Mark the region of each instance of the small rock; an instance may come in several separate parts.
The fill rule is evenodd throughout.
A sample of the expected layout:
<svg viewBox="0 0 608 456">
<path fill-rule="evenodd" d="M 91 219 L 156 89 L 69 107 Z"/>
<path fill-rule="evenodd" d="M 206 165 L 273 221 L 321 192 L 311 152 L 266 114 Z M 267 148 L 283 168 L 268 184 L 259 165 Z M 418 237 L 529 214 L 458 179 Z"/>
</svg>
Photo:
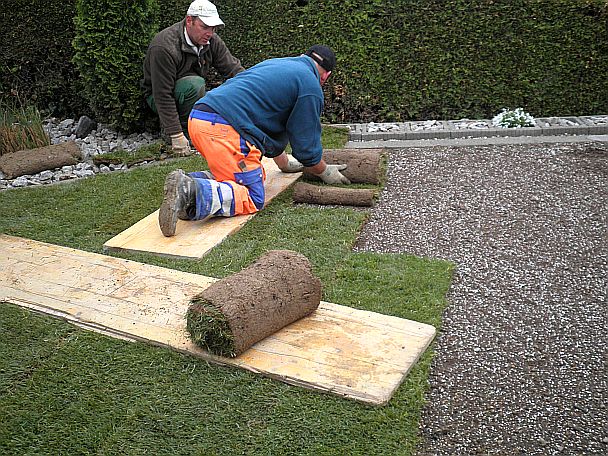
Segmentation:
<svg viewBox="0 0 608 456">
<path fill-rule="evenodd" d="M 87 136 L 91 131 L 97 127 L 97 123 L 93 120 L 88 117 L 83 115 L 79 120 L 74 133 L 77 138 L 83 138 Z"/>
<path fill-rule="evenodd" d="M 99 152 L 96 147 L 95 145 L 85 145 L 82 150 L 83 150 L 83 154 L 85 158 L 95 156 L 99 154 Z"/>
<path fill-rule="evenodd" d="M 53 172 L 49 170 L 45 170 L 47 171 L 42 171 L 39 176 L 39 179 L 42 181 L 46 181 L 51 180 L 54 176 Z"/>
<path fill-rule="evenodd" d="M 15 187 L 24 187 L 28 185 L 28 180 L 24 176 L 20 176 L 13 181 L 12 186 Z"/>
<path fill-rule="evenodd" d="M 78 169 L 74 171 L 74 174 L 78 177 L 86 177 L 94 175 L 94 173 L 92 170 L 88 170 Z"/>
<path fill-rule="evenodd" d="M 66 119 L 62 121 L 61 121 L 58 126 L 61 129 L 65 129 L 72 126 L 74 124 L 74 120 L 72 119 Z"/>
<path fill-rule="evenodd" d="M 382 132 L 395 131 L 399 131 L 399 125 L 397 124 L 380 123 L 378 124 L 372 122 L 368 124 L 368 126 L 367 131 L 371 133 L 372 132 Z"/>
</svg>

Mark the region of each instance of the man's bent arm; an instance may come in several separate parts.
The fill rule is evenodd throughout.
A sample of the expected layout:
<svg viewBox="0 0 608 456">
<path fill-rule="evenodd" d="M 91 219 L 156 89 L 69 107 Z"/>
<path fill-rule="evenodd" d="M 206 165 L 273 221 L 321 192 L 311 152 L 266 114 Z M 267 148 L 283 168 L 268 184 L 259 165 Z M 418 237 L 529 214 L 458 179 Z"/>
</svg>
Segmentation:
<svg viewBox="0 0 608 456">
<path fill-rule="evenodd" d="M 159 47 L 150 50 L 152 93 L 163 131 L 168 135 L 182 132 L 181 126 L 175 100 L 173 93 L 176 82 L 175 77 L 176 72 L 175 68 L 175 64 L 169 53 Z"/>
</svg>

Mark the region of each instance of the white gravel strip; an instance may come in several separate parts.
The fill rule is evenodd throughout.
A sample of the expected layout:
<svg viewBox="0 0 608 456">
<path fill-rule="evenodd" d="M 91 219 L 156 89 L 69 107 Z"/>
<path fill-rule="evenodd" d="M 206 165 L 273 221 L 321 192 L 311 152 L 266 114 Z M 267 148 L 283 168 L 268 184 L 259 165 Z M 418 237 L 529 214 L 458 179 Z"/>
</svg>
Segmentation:
<svg viewBox="0 0 608 456">
<path fill-rule="evenodd" d="M 419 450 L 420 455 L 497 455 L 608 454 L 608 317 L 608 143 L 567 144 L 497 145 L 462 147 L 425 147 L 391 150 L 387 184 L 358 241 L 358 251 L 399 252 L 451 260 L 458 265 L 438 341 L 421 428 L 424 443 Z"/>
</svg>

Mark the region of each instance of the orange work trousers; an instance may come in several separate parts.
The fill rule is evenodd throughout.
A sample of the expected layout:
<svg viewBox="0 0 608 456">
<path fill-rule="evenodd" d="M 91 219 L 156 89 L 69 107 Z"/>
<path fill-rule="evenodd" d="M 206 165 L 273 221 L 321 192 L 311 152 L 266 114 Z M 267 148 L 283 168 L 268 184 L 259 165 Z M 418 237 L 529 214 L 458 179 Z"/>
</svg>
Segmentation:
<svg viewBox="0 0 608 456">
<path fill-rule="evenodd" d="M 216 180 L 227 184 L 232 187 L 234 195 L 234 215 L 254 213 L 263 208 L 265 197 L 264 183 L 266 176 L 261 161 L 263 154 L 257 147 L 244 139 L 219 114 L 192 109 L 188 124 L 188 132 L 193 144 L 201 155 L 206 159 L 210 170 Z"/>
</svg>

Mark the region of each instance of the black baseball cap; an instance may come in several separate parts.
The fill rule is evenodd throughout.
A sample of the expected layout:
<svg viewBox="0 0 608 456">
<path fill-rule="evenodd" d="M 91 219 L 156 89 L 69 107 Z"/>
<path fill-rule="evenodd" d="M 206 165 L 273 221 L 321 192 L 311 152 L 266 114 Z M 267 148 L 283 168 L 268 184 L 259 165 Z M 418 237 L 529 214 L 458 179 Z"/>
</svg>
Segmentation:
<svg viewBox="0 0 608 456">
<path fill-rule="evenodd" d="M 336 58 L 334 53 L 329 47 L 322 45 L 314 45 L 307 50 L 306 55 L 310 57 L 318 63 L 322 67 L 327 71 L 331 71 L 335 68 L 336 62 Z"/>
</svg>

